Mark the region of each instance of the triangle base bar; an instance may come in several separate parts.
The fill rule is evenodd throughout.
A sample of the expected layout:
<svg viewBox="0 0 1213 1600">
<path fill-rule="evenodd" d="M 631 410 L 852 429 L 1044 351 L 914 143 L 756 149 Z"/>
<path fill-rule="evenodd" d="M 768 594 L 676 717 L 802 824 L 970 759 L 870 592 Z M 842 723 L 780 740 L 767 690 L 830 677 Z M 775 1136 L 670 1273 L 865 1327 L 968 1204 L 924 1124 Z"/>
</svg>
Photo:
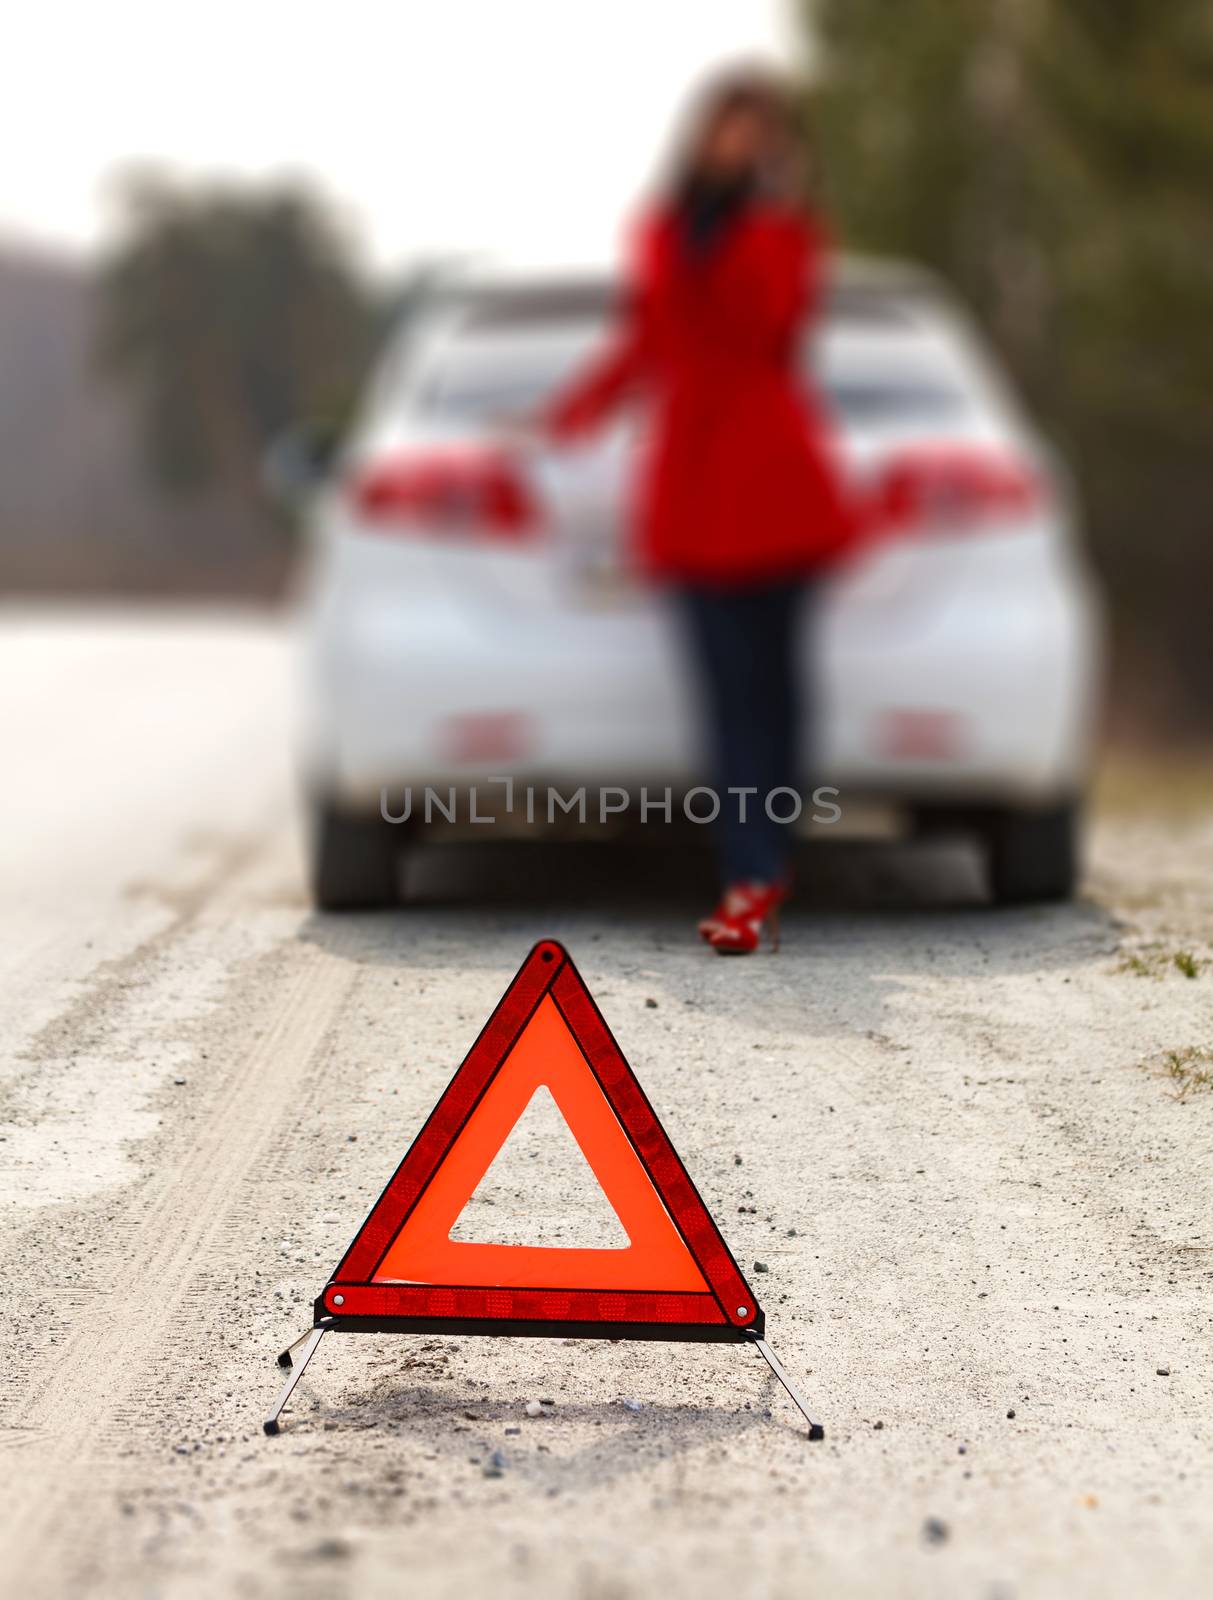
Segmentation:
<svg viewBox="0 0 1213 1600">
<path fill-rule="evenodd" d="M 724 1318 L 717 1297 L 706 1293 L 583 1290 L 338 1282 L 331 1282 L 313 1307 L 316 1324 L 333 1317 L 352 1327 L 359 1319 L 379 1324 L 389 1320 L 425 1323 L 428 1331 L 441 1331 L 444 1326 L 491 1323 L 505 1335 L 525 1324 L 554 1329 L 574 1325 L 589 1331 L 596 1325 L 622 1326 L 638 1337 L 641 1329 L 654 1329 L 656 1337 L 680 1338 L 726 1337 L 736 1342 L 764 1331 L 763 1311 L 752 1302 L 745 1305 L 746 1329 Z"/>
<path fill-rule="evenodd" d="M 617 1323 L 510 1319 L 442 1317 L 344 1317 L 327 1315 L 322 1326 L 332 1332 L 367 1333 L 404 1333 L 438 1335 L 492 1336 L 659 1341 L 695 1343 L 752 1343 L 746 1332 L 722 1323 L 685 1324 Z"/>
</svg>

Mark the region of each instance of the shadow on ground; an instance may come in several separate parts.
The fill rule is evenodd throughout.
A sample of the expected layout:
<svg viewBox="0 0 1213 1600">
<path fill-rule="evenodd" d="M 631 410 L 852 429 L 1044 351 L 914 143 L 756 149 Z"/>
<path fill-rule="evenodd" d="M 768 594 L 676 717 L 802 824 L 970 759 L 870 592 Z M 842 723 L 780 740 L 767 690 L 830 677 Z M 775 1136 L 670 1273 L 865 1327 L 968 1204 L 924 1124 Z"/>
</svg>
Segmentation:
<svg viewBox="0 0 1213 1600">
<path fill-rule="evenodd" d="M 468 968 L 500 965 L 505 947 L 520 960 L 530 942 L 545 936 L 621 947 L 620 954 L 643 963 L 655 955 L 706 961 L 709 953 L 695 940 L 694 925 L 709 907 L 714 887 L 712 860 L 704 848 L 635 846 L 631 843 L 442 843 L 418 850 L 407 865 L 402 905 L 381 912 L 309 915 L 299 936 L 347 959 L 375 963 L 449 967 L 457 944 L 459 960 Z M 911 842 L 849 842 L 803 845 L 796 860 L 794 900 L 785 912 L 783 957 L 854 956 L 871 964 L 891 959 L 910 970 L 944 957 L 949 974 L 1042 969 L 1104 957 L 1118 948 L 1118 923 L 1109 911 L 1089 898 L 1056 905 L 997 907 L 989 904 L 978 852 L 963 841 L 931 840 Z M 754 962 L 733 962 L 727 966 L 753 968 Z"/>
<path fill-rule="evenodd" d="M 732 1443 L 756 1427 L 794 1427 L 775 1418 L 771 1404 L 653 1404 L 637 1402 L 634 1413 L 619 1402 L 561 1404 L 534 1421 L 525 1417 L 519 1404 L 484 1401 L 425 1387 L 405 1387 L 379 1379 L 343 1404 L 329 1404 L 317 1397 L 314 1407 L 291 1416 L 290 1427 L 294 1434 L 373 1431 L 381 1439 L 424 1437 L 427 1448 L 457 1471 L 487 1467 L 487 1476 L 517 1475 L 537 1489 L 564 1493 L 600 1489 L 651 1468 L 656 1460 L 673 1458 L 698 1449 Z M 506 1426 L 517 1428 L 517 1434 L 505 1434 Z"/>
</svg>

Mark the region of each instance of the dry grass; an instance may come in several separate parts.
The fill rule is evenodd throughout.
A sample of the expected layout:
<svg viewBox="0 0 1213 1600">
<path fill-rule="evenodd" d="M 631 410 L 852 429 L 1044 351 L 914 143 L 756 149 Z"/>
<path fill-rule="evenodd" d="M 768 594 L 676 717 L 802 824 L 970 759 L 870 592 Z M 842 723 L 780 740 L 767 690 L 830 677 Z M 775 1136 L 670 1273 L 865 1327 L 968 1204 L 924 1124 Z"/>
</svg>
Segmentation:
<svg viewBox="0 0 1213 1600">
<path fill-rule="evenodd" d="M 1174 971 L 1189 979 L 1196 979 L 1209 963 L 1189 949 L 1170 949 L 1160 943 L 1152 943 L 1126 954 L 1115 968 L 1116 973 L 1127 973 L 1140 977 L 1159 979 Z"/>
<path fill-rule="evenodd" d="M 1213 1049 L 1202 1046 L 1188 1046 L 1181 1049 L 1165 1051 L 1159 1061 L 1148 1063 L 1172 1083 L 1175 1099 L 1184 1101 L 1194 1094 L 1213 1092 Z"/>
</svg>

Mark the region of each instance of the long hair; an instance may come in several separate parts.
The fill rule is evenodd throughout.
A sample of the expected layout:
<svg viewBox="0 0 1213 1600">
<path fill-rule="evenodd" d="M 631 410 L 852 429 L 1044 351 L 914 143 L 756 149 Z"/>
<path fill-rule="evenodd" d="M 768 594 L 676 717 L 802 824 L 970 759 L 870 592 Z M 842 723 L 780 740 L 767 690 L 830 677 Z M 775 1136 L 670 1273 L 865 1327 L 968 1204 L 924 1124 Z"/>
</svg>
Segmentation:
<svg viewBox="0 0 1213 1600">
<path fill-rule="evenodd" d="M 767 130 L 768 154 L 757 175 L 760 194 L 797 209 L 811 204 L 812 189 L 807 158 L 808 130 L 802 100 L 789 80 L 775 70 L 762 66 L 739 66 L 719 72 L 700 88 L 682 115 L 662 174 L 661 188 L 669 197 L 682 193 L 697 170 L 710 139 L 723 120 L 737 112 L 749 112 L 760 118 Z"/>
</svg>

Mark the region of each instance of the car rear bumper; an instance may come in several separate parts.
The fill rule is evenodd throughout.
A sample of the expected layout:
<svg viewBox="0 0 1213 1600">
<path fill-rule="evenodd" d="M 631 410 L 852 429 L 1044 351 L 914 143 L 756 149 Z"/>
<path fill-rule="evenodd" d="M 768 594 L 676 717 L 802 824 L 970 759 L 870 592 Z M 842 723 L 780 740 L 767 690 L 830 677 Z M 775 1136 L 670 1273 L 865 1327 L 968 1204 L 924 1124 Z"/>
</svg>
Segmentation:
<svg viewBox="0 0 1213 1600">
<path fill-rule="evenodd" d="M 306 786 L 329 800 L 363 809 L 377 805 L 382 788 L 467 787 L 508 776 L 521 785 L 611 785 L 636 794 L 642 786 L 683 788 L 703 778 L 698 765 L 694 707 L 672 619 L 656 598 L 616 616 L 557 614 L 510 626 L 474 605 L 431 594 L 423 605 L 402 605 L 397 591 L 349 599 L 316 608 L 304 623 L 297 743 Z M 1089 764 L 1100 651 L 1099 611 L 1090 586 L 1073 565 L 1057 560 L 1044 581 L 1008 583 L 991 601 L 987 583 L 980 605 L 967 603 L 962 592 L 915 618 L 900 599 L 884 621 L 878 609 L 836 590 L 821 596 L 803 667 L 807 707 L 805 737 L 813 780 L 855 795 L 911 801 L 1043 804 L 1081 791 Z"/>
</svg>

